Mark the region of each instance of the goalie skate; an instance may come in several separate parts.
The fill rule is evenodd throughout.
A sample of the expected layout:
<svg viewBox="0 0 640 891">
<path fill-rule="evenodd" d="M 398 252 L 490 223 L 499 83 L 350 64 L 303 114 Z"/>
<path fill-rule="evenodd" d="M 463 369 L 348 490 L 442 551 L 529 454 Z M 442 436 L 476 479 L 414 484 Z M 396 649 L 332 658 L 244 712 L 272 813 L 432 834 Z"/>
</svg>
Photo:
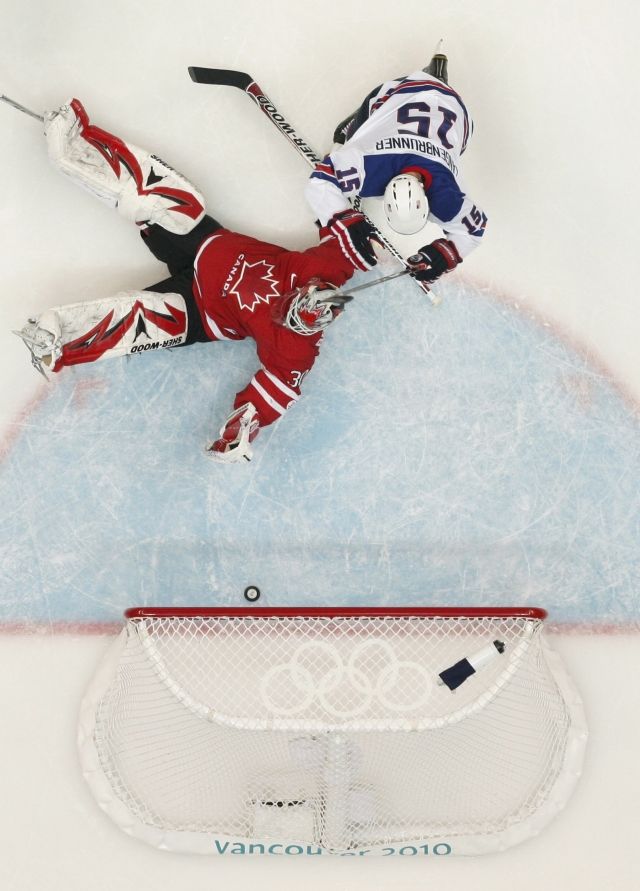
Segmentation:
<svg viewBox="0 0 640 891">
<path fill-rule="evenodd" d="M 433 56 L 428 66 L 423 69 L 424 72 L 448 84 L 448 58 L 442 50 L 443 40 L 439 41 Z"/>
<path fill-rule="evenodd" d="M 44 313 L 39 319 L 31 318 L 21 330 L 13 332 L 25 343 L 31 355 L 31 362 L 33 366 L 44 378 L 49 380 L 44 368 L 52 370 L 61 355 L 61 330 L 59 316 L 53 309 Z"/>
<path fill-rule="evenodd" d="M 250 445 L 257 435 L 259 430 L 259 423 L 256 410 L 252 403 L 247 403 L 231 412 L 220 432 L 220 438 L 207 447 L 207 453 L 216 461 L 220 463 L 235 463 L 245 460 L 250 462 L 253 452 Z"/>
<path fill-rule="evenodd" d="M 141 226 L 156 224 L 170 232 L 181 235 L 189 233 L 204 216 L 204 199 L 191 183 L 159 158 L 91 124 L 84 108 L 78 99 L 72 99 L 58 110 L 45 114 L 45 132 L 49 157 L 54 165 L 75 182 L 119 212 L 123 216 Z"/>
</svg>

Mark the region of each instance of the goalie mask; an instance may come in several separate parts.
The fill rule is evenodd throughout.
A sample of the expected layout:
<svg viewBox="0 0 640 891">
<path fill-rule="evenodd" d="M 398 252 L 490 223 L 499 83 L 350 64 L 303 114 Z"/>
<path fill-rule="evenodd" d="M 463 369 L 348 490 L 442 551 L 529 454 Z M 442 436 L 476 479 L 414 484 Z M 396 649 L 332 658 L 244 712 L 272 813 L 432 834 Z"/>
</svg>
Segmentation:
<svg viewBox="0 0 640 891">
<path fill-rule="evenodd" d="M 390 226 L 395 232 L 405 235 L 412 235 L 418 233 L 426 224 L 429 211 L 429 205 L 422 182 L 415 176 L 407 174 L 402 174 L 390 180 L 384 192 L 384 209 L 386 218 Z"/>
<path fill-rule="evenodd" d="M 349 295 L 343 295 L 336 292 L 329 284 L 313 278 L 310 282 L 285 295 L 273 305 L 273 317 L 277 323 L 303 336 L 310 336 L 315 335 L 324 330 L 342 311 L 346 302 L 352 299 Z"/>
</svg>

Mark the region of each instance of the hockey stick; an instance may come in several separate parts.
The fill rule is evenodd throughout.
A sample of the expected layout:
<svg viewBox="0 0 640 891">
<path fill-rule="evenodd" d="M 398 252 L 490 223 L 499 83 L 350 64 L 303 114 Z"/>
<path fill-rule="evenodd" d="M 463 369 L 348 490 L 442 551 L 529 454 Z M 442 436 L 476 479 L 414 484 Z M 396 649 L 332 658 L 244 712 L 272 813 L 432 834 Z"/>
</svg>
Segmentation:
<svg viewBox="0 0 640 891">
<path fill-rule="evenodd" d="M 235 70 L 198 67 L 191 66 L 188 70 L 192 80 L 197 83 L 235 87 L 245 92 L 255 101 L 258 106 L 308 163 L 312 167 L 321 160 L 310 146 L 300 137 L 296 133 L 294 129 L 278 111 L 275 106 L 249 74 Z"/>
<path fill-rule="evenodd" d="M 261 110 L 294 147 L 310 166 L 314 167 L 321 160 L 308 143 L 298 135 L 293 127 L 278 111 L 274 104 L 250 75 L 244 72 L 232 70 L 191 66 L 187 69 L 192 80 L 197 83 L 236 87 L 249 95 Z M 385 249 L 402 264 L 406 273 L 410 270 L 405 260 L 394 246 L 381 234 L 377 228 L 373 226 L 377 238 Z M 419 281 L 417 283 L 425 293 L 434 307 L 440 303 L 441 299 L 431 291 L 427 284 Z"/>
<path fill-rule="evenodd" d="M 327 292 L 328 296 L 326 302 L 330 302 L 335 297 L 342 298 L 346 301 L 350 301 L 355 293 L 406 275 L 410 272 L 407 268 L 400 271 L 371 281 L 358 286 L 354 288 L 350 288 L 345 291 L 341 290 L 334 291 L 330 289 Z M 320 296 L 319 302 L 325 302 Z"/>
<path fill-rule="evenodd" d="M 351 295 L 362 290 L 381 284 L 396 278 L 409 274 L 409 269 L 404 269 L 398 272 L 384 276 L 373 281 L 365 283 L 354 288 L 350 288 L 344 292 L 339 291 L 336 293 L 343 295 Z"/>
<path fill-rule="evenodd" d="M 34 118 L 44 122 L 44 116 L 38 114 L 32 111 L 15 101 L 4 95 L 0 95 L 0 100 L 5 102 L 13 107 L 18 110 Z"/>
</svg>

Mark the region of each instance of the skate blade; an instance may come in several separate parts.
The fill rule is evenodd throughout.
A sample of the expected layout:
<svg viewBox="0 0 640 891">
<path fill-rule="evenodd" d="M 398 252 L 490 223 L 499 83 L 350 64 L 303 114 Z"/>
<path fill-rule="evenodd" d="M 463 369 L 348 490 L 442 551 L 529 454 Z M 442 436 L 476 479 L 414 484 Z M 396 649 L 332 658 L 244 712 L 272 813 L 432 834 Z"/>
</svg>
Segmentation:
<svg viewBox="0 0 640 891">
<path fill-rule="evenodd" d="M 20 331 L 13 330 L 12 332 L 21 339 L 29 351 L 31 358 L 31 364 L 44 378 L 50 384 L 50 379 L 44 369 L 44 363 L 42 358 L 36 356 L 34 350 L 35 343 L 32 339 L 25 335 Z"/>
</svg>

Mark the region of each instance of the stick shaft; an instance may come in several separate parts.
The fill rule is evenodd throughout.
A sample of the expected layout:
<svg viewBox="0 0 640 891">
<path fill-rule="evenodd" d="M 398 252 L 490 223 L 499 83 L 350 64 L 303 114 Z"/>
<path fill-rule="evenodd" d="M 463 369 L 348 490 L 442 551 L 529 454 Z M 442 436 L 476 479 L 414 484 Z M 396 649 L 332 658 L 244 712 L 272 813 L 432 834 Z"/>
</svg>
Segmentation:
<svg viewBox="0 0 640 891">
<path fill-rule="evenodd" d="M 399 277 L 407 275 L 409 272 L 408 268 L 400 271 L 377 279 L 358 286 L 354 288 L 349 288 L 343 292 L 337 292 L 351 295 L 365 289 L 381 284 Z"/>
<path fill-rule="evenodd" d="M 232 86 L 242 90 L 255 102 L 258 107 L 287 139 L 312 168 L 321 160 L 310 145 L 297 134 L 295 130 L 281 114 L 270 99 L 248 73 L 227 69 L 217 69 L 192 66 L 188 68 L 191 79 L 195 82 L 213 85 Z"/>
<path fill-rule="evenodd" d="M 4 95 L 0 95 L 0 100 L 5 102 L 21 112 L 30 116 L 42 122 L 44 121 L 44 117 L 41 115 L 29 109 L 12 99 Z"/>
<path fill-rule="evenodd" d="M 294 129 L 278 111 L 274 104 L 253 80 L 245 91 L 252 98 L 258 107 L 287 139 L 312 168 L 321 160 L 307 142 L 298 135 Z"/>
</svg>

